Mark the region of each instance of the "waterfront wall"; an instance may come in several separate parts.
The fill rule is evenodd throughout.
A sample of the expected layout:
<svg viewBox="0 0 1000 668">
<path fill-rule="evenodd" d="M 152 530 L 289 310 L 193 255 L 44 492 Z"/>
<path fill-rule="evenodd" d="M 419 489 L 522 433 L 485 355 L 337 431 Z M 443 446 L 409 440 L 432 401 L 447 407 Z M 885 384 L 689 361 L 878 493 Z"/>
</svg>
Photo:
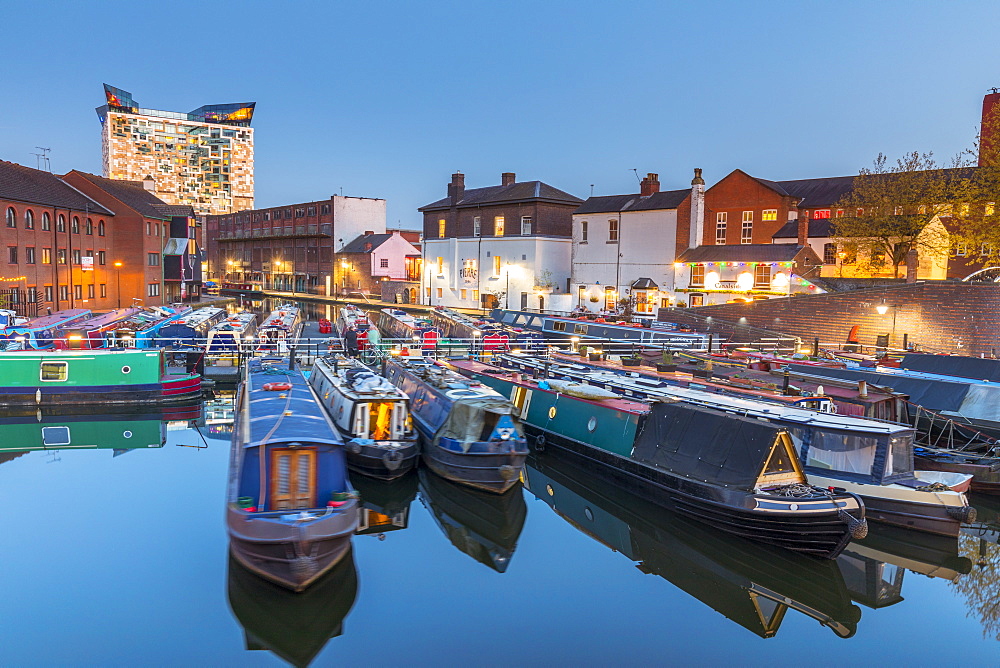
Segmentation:
<svg viewBox="0 0 1000 668">
<path fill-rule="evenodd" d="M 659 309 L 659 320 L 702 324 L 706 316 L 738 325 L 747 325 L 781 332 L 800 337 L 808 344 L 817 336 L 823 344 L 843 344 L 854 326 L 859 325 L 858 339 L 862 345 L 874 346 L 879 335 L 890 334 L 890 346 L 902 346 L 904 333 L 908 334 L 908 342 L 923 350 L 968 355 L 990 354 L 1000 348 L 1000 285 L 931 281 L 843 292 L 782 298 L 743 304 L 723 304 L 690 309 Z M 876 307 L 884 303 L 888 307 L 884 315 L 877 312 Z"/>
</svg>

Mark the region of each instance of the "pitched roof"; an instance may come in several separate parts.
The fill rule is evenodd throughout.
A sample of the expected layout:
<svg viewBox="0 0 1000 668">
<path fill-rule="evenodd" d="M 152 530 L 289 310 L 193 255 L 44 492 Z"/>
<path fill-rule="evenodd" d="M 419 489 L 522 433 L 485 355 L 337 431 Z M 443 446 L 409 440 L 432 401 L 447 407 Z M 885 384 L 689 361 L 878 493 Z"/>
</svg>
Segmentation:
<svg viewBox="0 0 1000 668">
<path fill-rule="evenodd" d="M 465 190 L 456 207 L 466 207 L 487 204 L 522 201 L 537 199 L 572 204 L 581 203 L 581 199 L 553 187 L 540 181 L 515 182 L 507 186 L 501 185 Z M 419 211 L 431 210 L 451 207 L 451 200 L 449 196 L 418 208 Z"/>
<path fill-rule="evenodd" d="M 801 200 L 798 206 L 811 208 L 832 206 L 842 199 L 852 189 L 854 176 L 844 176 L 784 181 L 776 182 L 785 193 Z"/>
<path fill-rule="evenodd" d="M 168 204 L 164 203 L 160 204 L 154 204 L 153 207 L 162 214 L 167 217 L 176 216 L 181 216 L 194 217 L 196 214 L 193 207 L 189 205 Z"/>
<path fill-rule="evenodd" d="M 678 262 L 784 262 L 792 261 L 800 251 L 809 247 L 791 244 L 742 244 L 740 245 L 705 245 L 687 249 L 677 258 Z"/>
<path fill-rule="evenodd" d="M 810 219 L 808 225 L 808 236 L 811 238 L 824 238 L 832 236 L 833 222 L 834 219 Z M 798 219 L 794 219 L 789 221 L 776 232 L 772 235 L 772 239 L 791 238 L 797 238 L 798 234 Z"/>
<path fill-rule="evenodd" d="M 145 217 L 167 220 L 170 216 L 158 210 L 157 206 L 166 206 L 164 202 L 144 188 L 141 181 L 115 180 L 80 171 L 75 169 L 74 173 L 89 181 L 99 188 Z"/>
<path fill-rule="evenodd" d="M 618 195 L 589 197 L 573 214 L 605 213 L 633 211 L 676 209 L 690 194 L 690 189 L 658 192 L 648 197 L 643 197 L 639 194 Z"/>
<path fill-rule="evenodd" d="M 370 235 L 361 235 L 344 246 L 339 252 L 346 253 L 355 253 L 370 252 L 374 250 L 390 239 L 394 235 L 390 234 L 372 234 Z M 371 246 L 366 248 L 366 244 L 371 244 Z"/>
<path fill-rule="evenodd" d="M 6 199 L 33 204 L 71 209 L 82 211 L 88 210 L 97 214 L 114 215 L 113 213 L 71 186 L 54 174 L 5 161 L 0 161 L 0 199 Z"/>
</svg>

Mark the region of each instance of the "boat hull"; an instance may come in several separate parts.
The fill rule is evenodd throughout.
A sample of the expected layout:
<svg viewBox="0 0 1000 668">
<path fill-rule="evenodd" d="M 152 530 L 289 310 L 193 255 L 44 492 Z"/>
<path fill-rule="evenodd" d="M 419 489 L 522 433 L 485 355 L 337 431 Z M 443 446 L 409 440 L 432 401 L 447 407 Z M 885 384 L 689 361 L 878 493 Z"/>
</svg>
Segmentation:
<svg viewBox="0 0 1000 668">
<path fill-rule="evenodd" d="M 49 406 L 70 404 L 75 405 L 133 404 L 146 403 L 171 403 L 189 401 L 200 396 L 202 392 L 200 376 L 190 376 L 155 384 L 96 386 L 71 386 L 59 387 L 47 386 L 18 388 L 0 387 L 0 406 Z"/>
<path fill-rule="evenodd" d="M 553 445 L 576 456 L 578 465 L 608 482 L 622 485 L 638 496 L 719 530 L 759 542 L 826 559 L 835 559 L 851 541 L 851 532 L 835 507 L 823 512 L 767 512 L 745 507 L 748 495 L 723 490 L 671 475 L 627 458 L 530 425 L 525 424 L 526 432 L 534 437 L 544 436 L 545 447 Z"/>
<path fill-rule="evenodd" d="M 440 446 L 428 445 L 421 452 L 424 464 L 438 475 L 448 480 L 470 487 L 484 491 L 501 494 L 512 488 L 517 482 L 529 450 L 491 453 L 459 453 Z"/>
<path fill-rule="evenodd" d="M 419 447 L 416 441 L 408 442 L 402 445 L 384 444 L 378 442 L 370 443 L 362 443 L 348 441 L 345 447 L 347 464 L 350 469 L 364 475 L 386 481 L 393 480 L 404 476 L 415 468 L 419 460 Z"/>
<path fill-rule="evenodd" d="M 914 462 L 921 470 L 940 471 L 973 475 L 970 486 L 971 491 L 991 495 L 1000 495 L 1000 470 L 996 470 L 992 465 L 980 464 L 929 457 L 917 456 Z"/>
</svg>

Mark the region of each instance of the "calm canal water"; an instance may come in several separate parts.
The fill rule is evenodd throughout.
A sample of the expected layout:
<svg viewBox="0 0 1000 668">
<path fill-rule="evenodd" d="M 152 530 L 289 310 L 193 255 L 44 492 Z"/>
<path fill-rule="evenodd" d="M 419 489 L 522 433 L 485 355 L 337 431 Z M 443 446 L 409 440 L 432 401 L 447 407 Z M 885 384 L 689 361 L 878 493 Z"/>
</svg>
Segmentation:
<svg viewBox="0 0 1000 668">
<path fill-rule="evenodd" d="M 364 534 L 355 536 L 350 557 L 304 595 L 292 595 L 259 580 L 230 563 L 223 515 L 229 444 L 225 406 L 209 406 L 207 420 L 189 414 L 53 418 L 0 416 L 0 498 L 5 511 L 0 543 L 0 618 L 4 619 L 1 665 L 281 665 L 285 663 L 399 665 L 815 664 L 996 664 L 1000 649 L 1000 587 L 1000 501 L 976 497 L 981 523 L 955 542 L 873 525 L 872 536 L 832 563 L 803 558 L 713 533 L 594 480 L 555 452 L 532 460 L 523 485 L 502 498 L 472 492 L 422 472 L 389 485 L 354 478 L 366 506 Z M 74 444 L 99 447 L 42 450 L 41 426 L 69 425 Z M 46 432 L 53 443 L 65 433 Z"/>
</svg>

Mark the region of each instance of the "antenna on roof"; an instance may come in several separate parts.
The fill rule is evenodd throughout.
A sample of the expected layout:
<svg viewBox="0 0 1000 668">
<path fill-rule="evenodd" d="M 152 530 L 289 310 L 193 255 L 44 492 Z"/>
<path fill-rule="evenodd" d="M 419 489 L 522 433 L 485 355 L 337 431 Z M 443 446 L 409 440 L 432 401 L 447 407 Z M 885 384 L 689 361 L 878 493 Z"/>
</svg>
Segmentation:
<svg viewBox="0 0 1000 668">
<path fill-rule="evenodd" d="M 632 171 L 634 172 L 638 182 L 642 182 L 640 176 L 639 178 L 637 170 L 636 168 L 632 168 L 631 172 Z"/>
<path fill-rule="evenodd" d="M 594 185 L 595 184 L 590 184 L 590 196 L 593 197 Z"/>
<path fill-rule="evenodd" d="M 51 172 L 51 166 L 48 154 L 51 150 L 51 148 L 40 147 L 36 146 L 40 153 L 31 153 L 36 156 L 36 166 L 38 170 L 44 169 L 47 171 Z"/>
</svg>

